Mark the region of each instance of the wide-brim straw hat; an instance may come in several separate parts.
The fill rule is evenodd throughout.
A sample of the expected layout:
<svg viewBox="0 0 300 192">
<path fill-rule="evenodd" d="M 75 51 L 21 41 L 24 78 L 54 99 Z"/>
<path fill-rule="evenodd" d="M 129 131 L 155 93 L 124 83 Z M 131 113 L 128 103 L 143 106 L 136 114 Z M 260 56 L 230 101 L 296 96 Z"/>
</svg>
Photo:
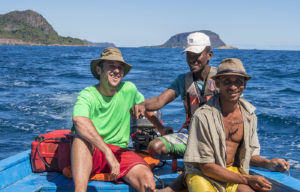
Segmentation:
<svg viewBox="0 0 300 192">
<path fill-rule="evenodd" d="M 100 58 L 95 59 L 91 61 L 90 68 L 91 68 L 91 72 L 95 78 L 99 80 L 100 79 L 100 75 L 97 73 L 96 68 L 101 61 L 106 61 L 104 60 L 113 61 L 120 61 L 124 66 L 124 77 L 129 72 L 132 67 L 132 66 L 125 62 L 123 58 L 120 50 L 114 47 L 108 47 L 103 50 L 100 56 Z"/>
<path fill-rule="evenodd" d="M 221 76 L 230 75 L 235 75 L 244 77 L 247 80 L 251 79 L 251 76 L 247 75 L 244 67 L 242 61 L 236 58 L 227 58 L 222 60 L 218 68 L 217 73 L 216 75 L 212 76 L 212 79 L 215 79 Z"/>
</svg>

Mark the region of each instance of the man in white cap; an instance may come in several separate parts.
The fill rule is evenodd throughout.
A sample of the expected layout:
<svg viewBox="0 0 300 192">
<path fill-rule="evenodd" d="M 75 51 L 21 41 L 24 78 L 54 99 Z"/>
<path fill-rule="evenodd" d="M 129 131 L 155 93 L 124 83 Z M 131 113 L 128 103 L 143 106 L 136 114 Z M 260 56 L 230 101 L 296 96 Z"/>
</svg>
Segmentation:
<svg viewBox="0 0 300 192">
<path fill-rule="evenodd" d="M 174 100 L 180 95 L 184 105 L 186 116 L 186 121 L 183 126 L 184 126 L 188 129 L 190 119 L 197 108 L 198 108 L 207 102 L 211 96 L 218 92 L 215 86 L 215 82 L 210 78 L 217 73 L 217 68 L 209 66 L 209 62 L 213 55 L 211 48 L 210 38 L 205 34 L 200 32 L 195 32 L 188 35 L 187 40 L 187 48 L 182 53 L 186 53 L 186 60 L 191 72 L 180 74 L 165 91 L 158 96 L 152 98 L 134 107 L 134 113 L 138 119 L 140 115 L 144 116 L 146 111 L 153 111 L 161 109 L 164 106 Z M 176 157 L 183 157 L 185 152 L 188 137 L 188 133 L 173 133 L 173 130 L 168 127 L 165 127 L 158 131 L 163 135 L 153 140 L 152 140 L 148 147 L 149 152 L 153 157 L 162 159 Z M 163 191 L 178 191 L 184 187 L 183 182 L 184 176 L 183 174 L 173 181 L 171 185 Z M 163 126 L 155 126 L 159 128 Z"/>
<path fill-rule="evenodd" d="M 214 82 L 211 78 L 216 72 L 216 68 L 210 66 L 209 62 L 213 55 L 211 48 L 210 38 L 205 34 L 200 32 L 195 32 L 188 35 L 187 40 L 188 47 L 182 52 L 186 54 L 186 60 L 190 70 L 190 72 L 179 75 L 166 90 L 159 95 L 148 100 L 140 104 L 135 106 L 135 114 L 137 118 L 141 115 L 144 115 L 145 111 L 151 111 L 158 110 L 181 95 L 184 104 L 186 115 L 186 126 L 188 126 L 190 119 L 197 108 L 207 102 L 208 99 L 217 92 Z M 169 158 L 171 156 L 183 157 L 186 147 L 188 134 L 184 133 L 179 133 L 167 134 L 173 131 L 167 128 L 160 133 L 166 133 L 161 137 L 157 138 L 151 142 L 148 148 L 149 151 L 152 156 L 158 158 Z"/>
<path fill-rule="evenodd" d="M 130 108 L 135 105 L 144 101 L 144 97 L 130 81 L 122 82 L 123 77 L 130 71 L 131 66 L 125 62 L 119 49 L 110 47 L 103 50 L 101 54 L 101 58 L 96 59 L 91 62 L 91 71 L 93 75 L 100 83 L 86 88 L 79 93 L 73 112 L 73 125 L 72 130 L 75 134 L 72 146 L 71 155 L 73 180 L 74 180 L 76 192 L 86 191 L 90 176 L 97 174 L 104 173 L 110 174 L 110 179 L 117 181 L 123 180 L 131 185 L 135 190 L 140 191 L 150 190 L 155 188 L 155 184 L 152 173 L 147 163 L 139 156 L 133 152 L 126 150 L 129 142 L 130 126 Z"/>
</svg>

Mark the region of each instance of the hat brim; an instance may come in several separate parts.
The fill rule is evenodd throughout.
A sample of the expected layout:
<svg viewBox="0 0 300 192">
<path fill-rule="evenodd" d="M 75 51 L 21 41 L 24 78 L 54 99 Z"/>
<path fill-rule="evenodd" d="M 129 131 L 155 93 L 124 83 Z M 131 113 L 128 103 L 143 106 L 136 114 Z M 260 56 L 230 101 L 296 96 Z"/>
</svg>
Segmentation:
<svg viewBox="0 0 300 192">
<path fill-rule="evenodd" d="M 190 46 L 186 48 L 181 54 L 184 54 L 186 52 L 192 52 L 197 54 L 202 52 L 207 46 Z"/>
<path fill-rule="evenodd" d="M 112 59 L 105 59 L 97 58 L 99 59 L 92 60 L 90 66 L 92 75 L 97 79 L 99 80 L 100 79 L 100 75 L 97 73 L 96 68 L 99 63 L 99 62 L 108 60 L 111 61 L 118 61 L 122 63 L 123 63 L 124 67 L 124 78 L 131 69 L 133 67 L 127 63 L 123 61 Z"/>
<path fill-rule="evenodd" d="M 225 73 L 221 74 L 217 74 L 211 77 L 213 80 L 214 80 L 221 76 L 229 76 L 230 75 L 235 76 L 239 76 L 243 77 L 247 80 L 251 79 L 252 77 L 248 75 L 237 73 Z"/>
</svg>

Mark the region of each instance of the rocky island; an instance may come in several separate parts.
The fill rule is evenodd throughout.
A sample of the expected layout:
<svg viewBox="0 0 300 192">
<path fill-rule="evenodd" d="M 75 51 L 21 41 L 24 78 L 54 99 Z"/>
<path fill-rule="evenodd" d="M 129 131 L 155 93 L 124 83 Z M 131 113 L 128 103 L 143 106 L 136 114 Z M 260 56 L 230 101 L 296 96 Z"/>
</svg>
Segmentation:
<svg viewBox="0 0 300 192">
<path fill-rule="evenodd" d="M 116 45 L 112 43 L 108 42 L 94 43 L 96 42 L 85 41 L 87 42 L 89 46 L 94 47 L 116 47 Z"/>
<path fill-rule="evenodd" d="M 183 33 L 177 34 L 169 38 L 164 44 L 155 46 L 146 46 L 144 47 L 163 48 L 186 48 L 187 44 L 187 36 L 191 33 L 196 32 L 200 32 L 204 33 L 210 37 L 211 44 L 212 48 L 229 49 L 236 49 L 235 47 L 229 46 L 224 43 L 220 38 L 219 35 L 214 32 L 207 30 L 200 30 L 198 31 L 187 32 Z"/>
<path fill-rule="evenodd" d="M 6 14 L 0 15 L 0 45 L 46 45 L 69 46 L 92 46 L 103 47 L 108 45 L 113 46 L 115 45 L 111 43 L 95 43 L 83 40 L 77 38 L 67 37 L 63 37 L 59 35 L 43 16 L 36 12 L 31 10 L 27 10 L 25 11 L 13 11 Z"/>
<path fill-rule="evenodd" d="M 59 36 L 58 34 L 43 16 L 31 10 L 27 10 L 25 11 L 14 11 L 0 16 L 0 44 L 15 45 L 76 45 L 83 45 L 85 46 L 89 44 L 87 42 L 77 38 Z"/>
<path fill-rule="evenodd" d="M 76 38 L 68 37 L 64 37 L 60 36 L 41 14 L 31 10 L 24 11 L 13 11 L 6 14 L 0 15 L 0 45 L 46 45 L 69 46 L 86 46 L 101 47 L 116 46 L 112 43 L 106 42 L 100 43 L 96 43 Z M 143 47 L 166 48 L 185 48 L 187 45 L 186 39 L 189 34 L 197 31 L 188 32 L 177 34 L 169 38 L 165 43 L 161 45 L 151 46 L 145 46 Z M 208 30 L 200 30 L 197 32 L 202 32 L 209 36 L 212 44 L 212 48 L 227 49 L 236 49 L 235 47 L 229 46 L 224 43 L 216 33 Z"/>
</svg>

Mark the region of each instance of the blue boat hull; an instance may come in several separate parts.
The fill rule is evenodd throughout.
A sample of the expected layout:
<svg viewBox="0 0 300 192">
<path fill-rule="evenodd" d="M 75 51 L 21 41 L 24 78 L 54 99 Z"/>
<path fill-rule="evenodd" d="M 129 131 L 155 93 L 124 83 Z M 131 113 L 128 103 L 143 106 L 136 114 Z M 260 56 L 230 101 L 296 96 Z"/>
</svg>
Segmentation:
<svg viewBox="0 0 300 192">
<path fill-rule="evenodd" d="M 56 172 L 34 173 L 32 172 L 30 162 L 30 149 L 16 155 L 0 161 L 0 188 L 1 192 L 38 192 L 42 191 L 53 192 L 58 192 L 62 191 L 66 192 L 70 191 L 74 191 L 74 184 L 72 180 L 67 178 L 61 174 Z M 272 181 L 273 185 L 272 192 L 291 192 L 300 191 L 300 181 L 294 178 L 280 173 L 261 170 L 251 169 L 251 174 L 257 174 L 262 175 Z M 101 191 L 135 191 L 133 188 L 126 184 L 116 184 L 111 182 L 91 181 L 88 185 L 88 191 L 92 192 Z M 169 185 L 178 175 L 178 173 L 172 173 L 170 164 L 167 164 L 163 167 L 154 169 L 154 174 L 158 175 L 165 185 Z M 156 179 L 157 188 L 162 188 L 162 182 Z M 183 162 L 179 159 L 178 164 L 179 168 L 183 166 Z"/>
</svg>

